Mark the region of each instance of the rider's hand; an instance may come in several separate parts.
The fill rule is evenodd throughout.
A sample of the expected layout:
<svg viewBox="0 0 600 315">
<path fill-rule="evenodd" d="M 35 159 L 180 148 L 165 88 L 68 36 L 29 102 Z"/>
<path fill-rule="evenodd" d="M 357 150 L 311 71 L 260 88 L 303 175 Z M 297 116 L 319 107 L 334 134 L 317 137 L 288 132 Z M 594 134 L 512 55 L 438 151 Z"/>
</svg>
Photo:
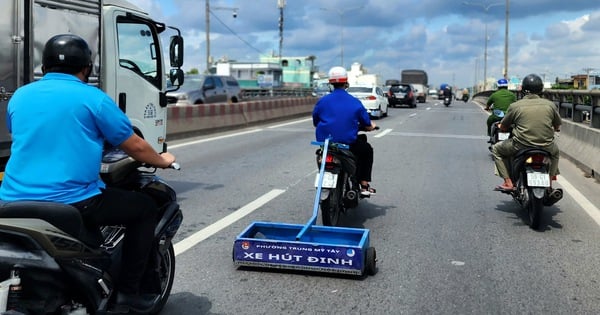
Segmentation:
<svg viewBox="0 0 600 315">
<path fill-rule="evenodd" d="M 162 152 L 164 153 L 160 153 L 160 155 L 162 158 L 164 162 L 164 164 L 160 165 L 160 167 L 165 168 L 167 168 L 171 166 L 175 161 L 176 160 L 174 155 L 168 152 Z"/>
</svg>

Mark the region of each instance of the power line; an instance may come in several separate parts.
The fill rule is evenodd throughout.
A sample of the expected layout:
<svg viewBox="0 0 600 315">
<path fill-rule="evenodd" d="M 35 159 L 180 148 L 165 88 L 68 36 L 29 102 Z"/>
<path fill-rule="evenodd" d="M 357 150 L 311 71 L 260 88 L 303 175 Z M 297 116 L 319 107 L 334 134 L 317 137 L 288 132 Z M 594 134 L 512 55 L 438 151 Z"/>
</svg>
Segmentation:
<svg viewBox="0 0 600 315">
<path fill-rule="evenodd" d="M 245 40 L 242 38 L 234 31 L 221 20 L 211 11 L 210 10 L 210 14 L 220 23 L 231 33 L 235 36 L 241 41 L 249 47 L 251 48 L 260 54 L 262 54 L 262 52 L 258 49 L 253 46 Z"/>
</svg>

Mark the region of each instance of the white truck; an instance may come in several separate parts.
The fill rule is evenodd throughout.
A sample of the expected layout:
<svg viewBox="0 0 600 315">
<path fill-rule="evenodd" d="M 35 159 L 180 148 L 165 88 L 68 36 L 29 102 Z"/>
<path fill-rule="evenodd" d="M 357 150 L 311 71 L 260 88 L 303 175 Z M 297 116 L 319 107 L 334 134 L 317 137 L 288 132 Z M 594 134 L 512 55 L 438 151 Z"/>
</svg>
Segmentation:
<svg viewBox="0 0 600 315">
<path fill-rule="evenodd" d="M 175 89 L 183 83 L 183 40 L 178 29 L 153 20 L 145 11 L 123 0 L 3 0 L 3 9 L 0 13 L 0 171 L 4 171 L 4 166 L 10 154 L 11 139 L 6 126 L 6 110 L 9 99 L 18 87 L 42 78 L 41 64 L 43 47 L 48 39 L 57 34 L 72 33 L 84 38 L 92 49 L 94 65 L 89 82 L 105 91 L 129 117 L 136 132 L 144 138 L 159 152 L 166 149 L 167 100 L 166 96 L 167 84 Z M 169 52 L 162 51 L 161 39 L 170 35 Z M 169 56 L 169 71 L 164 56 Z"/>
<path fill-rule="evenodd" d="M 384 86 L 384 82 L 381 76 L 377 74 L 363 74 L 353 78 L 349 78 L 349 85 L 352 86 L 358 85 L 359 86 L 373 86 L 382 87 Z"/>
</svg>

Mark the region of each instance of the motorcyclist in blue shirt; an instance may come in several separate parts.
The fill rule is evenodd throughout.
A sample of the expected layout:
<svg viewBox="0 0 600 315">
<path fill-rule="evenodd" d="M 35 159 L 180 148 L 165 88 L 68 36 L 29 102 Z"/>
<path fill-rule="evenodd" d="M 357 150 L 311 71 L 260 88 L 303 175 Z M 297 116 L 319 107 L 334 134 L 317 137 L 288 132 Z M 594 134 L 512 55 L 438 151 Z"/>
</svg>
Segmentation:
<svg viewBox="0 0 600 315">
<path fill-rule="evenodd" d="M 372 122 L 368 113 L 360 101 L 345 91 L 348 83 L 348 78 L 347 71 L 342 67 L 332 67 L 329 72 L 329 83 L 335 88 L 331 93 L 320 98 L 316 104 L 312 112 L 313 124 L 316 128 L 316 141 L 324 141 L 327 137 L 331 137 L 330 141 L 333 142 L 346 144 L 350 146 L 350 150 L 355 156 L 357 161 L 356 174 L 358 180 L 361 186 L 361 195 L 368 196 L 375 194 L 376 190 L 370 186 L 373 160 L 373 147 L 368 143 L 365 135 L 358 135 L 359 130 L 370 131 L 376 128 L 376 124 Z"/>
<path fill-rule="evenodd" d="M 120 279 L 114 279 L 117 283 L 116 306 L 138 312 L 148 312 L 154 305 L 159 295 L 139 295 L 140 283 L 148 261 L 158 214 L 158 206 L 151 197 L 146 194 L 107 187 L 99 176 L 102 153 L 105 142 L 119 147 L 136 160 L 158 167 L 167 168 L 175 161 L 175 157 L 167 152 L 159 154 L 142 138 L 134 133 L 130 120 L 107 94 L 96 87 L 87 84 L 92 68 L 92 53 L 87 43 L 77 35 L 64 34 L 51 37 L 45 45 L 42 58 L 43 79 L 19 87 L 9 101 L 6 116 L 8 129 L 12 136 L 11 153 L 0 190 L 0 199 L 4 201 L 16 201 L 21 200 L 55 202 L 74 205 L 80 212 L 86 226 L 121 225 L 126 226 Z"/>
</svg>

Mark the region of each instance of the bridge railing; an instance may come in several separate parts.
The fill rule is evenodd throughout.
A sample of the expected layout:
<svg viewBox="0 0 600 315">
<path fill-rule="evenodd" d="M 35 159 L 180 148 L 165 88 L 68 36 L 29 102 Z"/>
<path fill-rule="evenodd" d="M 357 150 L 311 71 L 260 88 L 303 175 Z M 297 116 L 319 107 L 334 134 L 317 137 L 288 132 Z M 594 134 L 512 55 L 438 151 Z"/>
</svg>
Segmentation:
<svg viewBox="0 0 600 315">
<path fill-rule="evenodd" d="M 281 98 L 308 97 L 312 96 L 313 89 L 309 88 L 246 88 L 242 90 L 242 96 L 244 100 L 252 100 L 270 98 Z"/>
<path fill-rule="evenodd" d="M 600 129 L 600 90 L 561 90 L 549 89 L 543 91 L 541 96 L 552 101 L 557 105 L 561 117 L 576 123 L 580 123 L 596 129 Z M 485 103 L 487 99 L 494 91 L 483 91 L 474 95 L 474 100 Z M 518 99 L 522 98 L 521 93 L 515 91 Z"/>
<path fill-rule="evenodd" d="M 594 128 L 600 129 L 600 90 L 545 90 L 542 96 L 557 104 L 561 117 L 569 119 L 574 122 L 578 123 L 582 123 Z"/>
</svg>

